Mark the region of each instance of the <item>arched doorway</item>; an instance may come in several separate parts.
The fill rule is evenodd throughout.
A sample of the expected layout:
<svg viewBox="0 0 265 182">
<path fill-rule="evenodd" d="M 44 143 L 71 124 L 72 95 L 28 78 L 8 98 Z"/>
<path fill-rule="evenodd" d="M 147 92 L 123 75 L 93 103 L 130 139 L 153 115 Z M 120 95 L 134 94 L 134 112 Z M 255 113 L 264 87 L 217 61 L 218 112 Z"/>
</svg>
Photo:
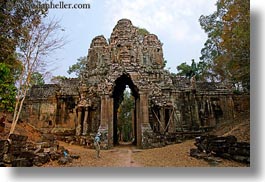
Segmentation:
<svg viewBox="0 0 265 182">
<path fill-rule="evenodd" d="M 124 74 L 117 78 L 114 84 L 113 93 L 112 91 L 113 103 L 113 143 L 114 145 L 118 145 L 120 140 L 122 139 L 120 136 L 122 133 L 119 128 L 120 124 L 121 124 L 119 120 L 118 114 L 119 108 L 124 98 L 124 91 L 128 88 L 129 88 L 131 92 L 130 92 L 134 99 L 133 105 L 134 105 L 132 112 L 132 115 L 131 120 L 132 118 L 131 125 L 132 131 L 131 131 L 132 144 L 136 145 L 137 143 L 137 139 L 139 138 L 137 135 L 138 126 L 137 121 L 137 113 L 139 109 L 138 105 L 139 101 L 139 91 L 137 87 L 134 84 L 129 74 Z"/>
</svg>

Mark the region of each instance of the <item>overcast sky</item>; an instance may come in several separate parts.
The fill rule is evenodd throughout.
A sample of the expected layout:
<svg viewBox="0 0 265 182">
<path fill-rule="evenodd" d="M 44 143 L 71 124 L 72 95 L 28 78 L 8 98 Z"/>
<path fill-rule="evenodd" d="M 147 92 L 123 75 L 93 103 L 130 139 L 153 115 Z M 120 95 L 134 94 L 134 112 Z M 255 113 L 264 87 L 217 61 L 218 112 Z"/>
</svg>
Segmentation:
<svg viewBox="0 0 265 182">
<path fill-rule="evenodd" d="M 53 63 L 49 68 L 54 76 L 58 75 L 73 76 L 67 74 L 68 67 L 75 63 L 79 57 L 86 56 L 92 39 L 98 35 L 103 35 L 108 39 L 114 27 L 119 19 L 126 18 L 130 19 L 135 26 L 146 28 L 149 32 L 157 35 L 163 44 L 164 57 L 167 61 L 167 68 L 172 72 L 176 72 L 176 66 L 183 62 L 191 63 L 191 59 L 199 60 L 200 53 L 207 36 L 201 28 L 198 20 L 201 15 L 209 15 L 215 11 L 215 0 L 128 0 L 64 0 L 64 3 L 90 3 L 90 9 L 50 9 L 49 13 L 49 17 L 54 17 L 59 20 L 64 31 L 62 33 L 67 37 L 68 43 L 63 49 L 56 51 L 50 58 Z"/>
</svg>

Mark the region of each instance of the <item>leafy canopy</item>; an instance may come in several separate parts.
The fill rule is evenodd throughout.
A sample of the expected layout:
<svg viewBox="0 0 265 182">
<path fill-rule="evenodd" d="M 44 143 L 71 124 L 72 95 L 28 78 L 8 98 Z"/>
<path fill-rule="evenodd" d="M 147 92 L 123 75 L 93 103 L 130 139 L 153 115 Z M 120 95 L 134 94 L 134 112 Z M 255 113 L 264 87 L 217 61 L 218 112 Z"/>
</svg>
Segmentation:
<svg viewBox="0 0 265 182">
<path fill-rule="evenodd" d="M 235 85 L 241 86 L 245 91 L 249 91 L 250 87 L 250 0 L 217 0 L 216 6 L 217 10 L 213 14 L 206 16 L 202 15 L 199 20 L 202 28 L 208 34 L 208 38 L 204 45 L 204 47 L 201 51 L 202 56 L 200 58 L 205 65 L 209 69 L 204 76 L 209 78 L 213 81 L 226 81 L 231 82 Z"/>
<path fill-rule="evenodd" d="M 80 73 L 85 70 L 87 59 L 84 55 L 83 57 L 81 57 L 77 59 L 77 63 L 76 63 L 69 67 L 68 71 L 66 72 L 69 74 L 76 73 L 74 74 L 78 77 L 80 77 Z"/>
<path fill-rule="evenodd" d="M 0 0 L 0 62 L 1 72 L 0 95 L 0 108 L 6 109 L 12 112 L 15 102 L 15 93 L 16 91 L 15 86 L 15 82 L 18 78 L 22 70 L 22 64 L 17 53 L 17 49 L 20 43 L 23 38 L 30 30 L 30 26 L 35 23 L 39 22 L 41 18 L 47 14 L 47 9 L 42 9 L 37 5 L 41 2 L 37 0 Z"/>
<path fill-rule="evenodd" d="M 39 85 L 40 86 L 45 84 L 45 82 L 42 74 L 38 72 L 34 72 L 33 74 L 32 72 L 31 79 L 31 85 Z"/>
<path fill-rule="evenodd" d="M 134 107 L 134 98 L 129 91 L 126 90 L 124 91 L 123 100 L 118 110 L 118 127 L 123 137 L 122 140 L 126 142 L 132 140 L 132 110 Z"/>
</svg>

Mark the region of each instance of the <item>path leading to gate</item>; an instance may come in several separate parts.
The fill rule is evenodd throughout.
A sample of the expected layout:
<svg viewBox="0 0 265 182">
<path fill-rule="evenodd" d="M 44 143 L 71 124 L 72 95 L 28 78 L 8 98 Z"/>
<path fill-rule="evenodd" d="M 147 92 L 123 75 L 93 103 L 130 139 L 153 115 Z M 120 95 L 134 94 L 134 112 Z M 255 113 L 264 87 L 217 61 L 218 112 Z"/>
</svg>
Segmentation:
<svg viewBox="0 0 265 182">
<path fill-rule="evenodd" d="M 119 162 L 121 162 L 122 166 L 127 167 L 143 167 L 142 165 L 133 160 L 132 154 L 137 152 L 141 152 L 143 150 L 136 149 L 136 147 L 132 145 L 125 143 L 115 147 L 114 149 L 110 150 L 110 152 L 116 157 L 114 158 L 123 159 Z"/>
<path fill-rule="evenodd" d="M 211 167 L 212 165 L 207 162 L 203 160 L 192 158 L 189 154 L 190 148 L 194 148 L 194 141 L 190 140 L 179 144 L 170 145 L 165 147 L 145 150 L 138 149 L 132 145 L 127 145 L 123 144 L 115 147 L 109 150 L 101 150 L 101 158 L 96 158 L 96 154 L 95 150 L 85 148 L 80 146 L 72 145 L 67 144 L 69 143 L 60 142 L 60 146 L 64 146 L 71 154 L 79 155 L 81 157 L 78 159 L 74 159 L 72 163 L 66 164 L 68 165 L 60 166 L 57 161 L 52 161 L 44 165 L 44 167 L 65 167 L 63 166 L 71 167 Z M 220 163 L 214 167 L 243 167 L 247 165 L 239 163 L 222 159 Z"/>
<path fill-rule="evenodd" d="M 60 146 L 64 146 L 69 152 L 71 154 L 75 154 L 80 156 L 80 158 L 76 160 L 72 160 L 74 161 L 64 166 L 71 167 L 103 167 L 142 167 L 144 166 L 139 163 L 135 162 L 132 157 L 133 153 L 141 152 L 142 150 L 138 149 L 134 146 L 129 144 L 124 143 L 120 145 L 116 146 L 112 149 L 108 150 L 101 150 L 101 156 L 100 158 L 96 158 L 96 154 L 95 150 L 91 149 L 88 149 L 80 146 L 72 145 L 67 144 L 69 143 L 59 142 Z M 55 167 L 60 166 L 56 161 L 52 161 L 44 165 L 46 167 Z"/>
</svg>

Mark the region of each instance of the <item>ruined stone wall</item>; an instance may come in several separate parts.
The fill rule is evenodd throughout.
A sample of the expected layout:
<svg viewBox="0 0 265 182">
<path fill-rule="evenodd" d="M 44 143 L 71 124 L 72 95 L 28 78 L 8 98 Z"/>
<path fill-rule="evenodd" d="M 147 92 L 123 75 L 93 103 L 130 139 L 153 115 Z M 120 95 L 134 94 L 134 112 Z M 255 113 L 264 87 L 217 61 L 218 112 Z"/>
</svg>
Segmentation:
<svg viewBox="0 0 265 182">
<path fill-rule="evenodd" d="M 106 148 L 110 147 L 114 144 L 117 137 L 117 112 L 119 105 L 123 99 L 123 91 L 128 85 L 135 99 L 134 118 L 134 129 L 136 142 L 139 147 L 147 148 L 151 146 L 158 146 L 166 140 L 171 140 L 178 141 L 178 137 L 172 135 L 177 132 L 200 130 L 206 128 L 213 127 L 220 122 L 232 120 L 235 114 L 235 110 L 240 111 L 249 110 L 249 104 L 245 103 L 241 98 L 233 95 L 230 87 L 220 83 L 195 82 L 197 80 L 180 77 L 164 69 L 164 62 L 162 44 L 156 35 L 150 34 L 144 36 L 138 33 L 138 28 L 134 26 L 130 20 L 126 19 L 121 19 L 114 28 L 109 39 L 101 35 L 95 37 L 92 41 L 88 50 L 86 68 L 81 74 L 81 79 L 70 79 L 64 80 L 60 85 L 46 85 L 42 87 L 33 87 L 26 102 L 23 114 L 25 118 L 30 118 L 31 123 L 40 128 L 49 127 L 53 129 L 60 127 L 74 129 L 73 133 L 78 136 L 86 137 L 99 131 L 103 133 L 102 145 Z M 155 143 L 159 142 L 154 145 L 149 143 Z"/>
<path fill-rule="evenodd" d="M 250 95 L 241 94 L 239 95 L 235 95 L 235 94 L 231 97 L 233 97 L 235 112 L 237 114 L 241 114 L 246 112 L 250 112 Z"/>
<path fill-rule="evenodd" d="M 29 92 L 23 106 L 23 109 L 21 115 L 21 119 L 27 121 L 37 128 L 45 128 L 50 127 L 50 128 L 55 126 L 56 113 L 57 103 L 56 98 L 56 94 L 59 90 L 59 85 L 47 84 L 46 85 L 40 86 L 33 86 Z"/>
<path fill-rule="evenodd" d="M 33 86 L 28 94 L 23 106 L 22 114 L 21 115 L 21 119 L 27 121 L 34 126 L 44 132 L 51 132 L 55 128 L 70 128 L 74 129 L 75 127 L 76 114 L 75 113 L 75 108 L 79 98 L 78 87 L 78 80 L 74 79 L 65 80 L 59 84 L 46 84 L 42 86 Z"/>
</svg>

